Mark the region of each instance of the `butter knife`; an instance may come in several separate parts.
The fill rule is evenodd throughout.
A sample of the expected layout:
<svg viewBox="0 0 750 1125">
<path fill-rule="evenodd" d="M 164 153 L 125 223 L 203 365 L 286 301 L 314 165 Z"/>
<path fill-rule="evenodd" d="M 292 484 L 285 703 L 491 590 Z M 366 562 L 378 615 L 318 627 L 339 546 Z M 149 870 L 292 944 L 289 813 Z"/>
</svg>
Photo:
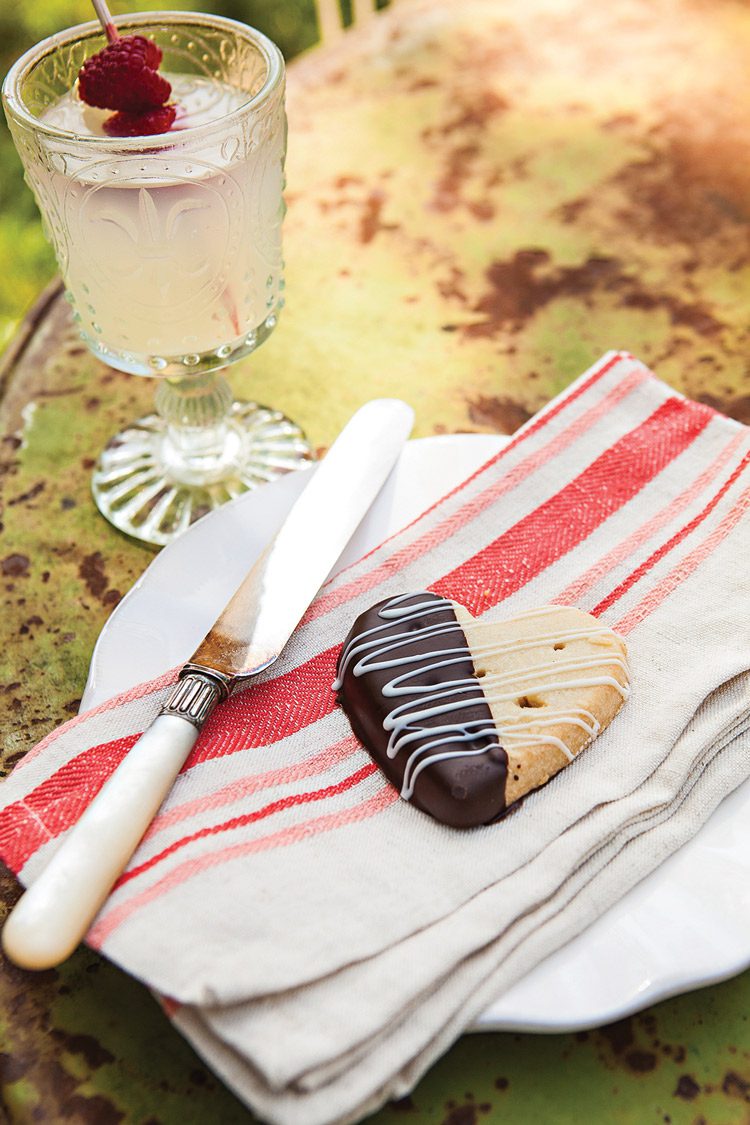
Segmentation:
<svg viewBox="0 0 750 1125">
<path fill-rule="evenodd" d="M 381 399 L 366 404 L 349 421 L 294 504 L 279 532 L 259 557 L 183 670 L 168 701 L 62 842 L 47 865 L 11 911 L 2 932 L 3 950 L 13 962 L 26 969 L 47 969 L 62 962 L 81 941 L 169 791 L 209 715 L 228 695 L 231 689 L 268 668 L 276 660 L 390 472 L 411 430 L 414 412 L 400 400 Z"/>
</svg>

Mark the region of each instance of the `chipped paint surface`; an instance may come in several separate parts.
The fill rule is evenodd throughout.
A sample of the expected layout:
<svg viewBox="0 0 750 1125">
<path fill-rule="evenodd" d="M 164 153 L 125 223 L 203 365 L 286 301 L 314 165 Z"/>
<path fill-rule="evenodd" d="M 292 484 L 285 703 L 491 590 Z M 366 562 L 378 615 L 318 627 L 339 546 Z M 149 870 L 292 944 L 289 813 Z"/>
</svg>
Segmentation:
<svg viewBox="0 0 750 1125">
<path fill-rule="evenodd" d="M 626 347 L 650 363 L 675 387 L 740 417 L 750 417 L 747 298 L 750 275 L 750 12 L 740 5 L 679 0 L 622 0 L 606 5 L 554 0 L 466 0 L 459 6 L 416 0 L 324 56 L 316 52 L 296 62 L 290 89 L 289 210 L 286 227 L 289 262 L 287 328 L 310 345 L 295 361 L 302 399 L 311 386 L 338 388 L 329 410 L 339 419 L 369 393 L 390 393 L 417 383 L 417 433 L 494 429 L 491 400 L 512 401 L 518 418 L 532 413 L 609 347 Z M 264 359 L 283 346 L 280 332 Z"/>
<path fill-rule="evenodd" d="M 285 230 L 289 301 L 278 330 L 257 354 L 230 372 L 236 392 L 278 405 L 306 427 L 314 444 L 325 448 L 353 409 L 373 395 L 399 395 L 414 400 L 418 434 L 513 430 L 608 347 L 629 347 L 676 387 L 750 423 L 750 9 L 731 0 L 616 0 L 601 6 L 577 0 L 464 0 L 460 5 L 410 0 L 326 51 L 315 50 L 290 67 L 289 212 Z M 110 529 L 93 510 L 88 484 L 95 454 L 121 424 L 151 410 L 153 384 L 110 371 L 91 358 L 73 333 L 65 301 L 48 293 L 10 352 L 4 375 L 0 437 L 2 648 L 0 667 L 4 773 L 44 733 L 77 710 L 93 645 L 103 622 L 152 556 Z M 731 1124 L 750 1121 L 750 973 L 732 982 L 677 999 L 599 1031 L 561 1036 L 482 1035 L 462 1038 L 410 1095 L 371 1118 L 379 1125 L 405 1122 L 465 1125 L 498 1122 Z M 83 949 L 57 972 L 30 976 L 4 964 L 0 973 L 0 1105 L 10 1122 L 235 1124 L 253 1119 L 199 1062 L 143 988 Z M 7 874 L 0 882 L 2 911 L 18 892 Z"/>
<path fill-rule="evenodd" d="M 662 1003 L 641 1014 L 597 1030 L 568 1035 L 475 1035 L 460 1040 L 409 1097 L 390 1106 L 372 1119 L 380 1125 L 405 1125 L 429 1121 L 441 1125 L 492 1125 L 503 1122 L 540 1122 L 551 1125 L 577 1125 L 602 1122 L 624 1125 L 744 1125 L 750 1118 L 750 1039 L 747 1006 L 750 984 L 746 975 L 732 982 Z M 737 1042 L 728 1041 L 729 1028 L 737 1034 Z"/>
</svg>

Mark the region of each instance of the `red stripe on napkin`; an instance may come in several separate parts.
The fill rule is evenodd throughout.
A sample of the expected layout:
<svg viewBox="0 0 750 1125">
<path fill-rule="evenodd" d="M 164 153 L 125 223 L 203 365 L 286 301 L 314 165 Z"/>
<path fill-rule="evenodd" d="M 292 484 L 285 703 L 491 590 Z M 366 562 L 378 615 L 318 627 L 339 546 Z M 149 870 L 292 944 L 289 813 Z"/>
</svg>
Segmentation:
<svg viewBox="0 0 750 1125">
<path fill-rule="evenodd" d="M 0 816 L 0 853 L 8 866 L 18 872 L 38 848 L 65 831 L 78 820 L 108 778 L 141 735 L 137 733 L 98 745 L 78 755 L 28 794 L 25 798 L 6 807 Z"/>
<path fill-rule="evenodd" d="M 677 546 L 707 518 L 730 488 L 738 479 L 750 463 L 750 452 L 748 452 L 703 509 L 685 525 L 655 551 L 592 610 L 594 616 L 599 616 L 608 609 L 673 549 Z"/>
<path fill-rule="evenodd" d="M 582 599 L 595 585 L 624 561 L 635 556 L 637 551 L 699 496 L 726 466 L 745 438 L 744 432 L 736 432 L 718 455 L 686 490 L 677 495 L 649 520 L 640 526 L 628 537 L 617 544 L 586 571 L 574 579 L 551 603 L 557 605 L 577 605 L 583 609 Z"/>
<path fill-rule="evenodd" d="M 334 784 L 321 789 L 298 794 L 292 794 L 270 803 L 255 811 L 233 817 L 221 823 L 204 827 L 176 841 L 142 863 L 129 869 L 123 874 L 115 885 L 114 890 L 151 868 L 184 846 L 199 839 L 225 832 L 262 820 L 286 809 L 314 802 L 338 795 L 352 788 L 374 773 L 377 768 L 374 763 L 370 762 L 351 775 Z"/>
<path fill-rule="evenodd" d="M 144 840 L 150 840 L 161 832 L 182 821 L 239 801 L 264 790 L 286 785 L 325 772 L 360 750 L 359 740 L 352 734 L 314 755 L 277 769 L 258 774 L 253 773 L 234 779 L 228 784 L 218 789 L 160 812 L 144 836 Z"/>
<path fill-rule="evenodd" d="M 665 401 L 645 422 L 622 438 L 602 454 L 572 482 L 466 562 L 430 587 L 435 593 L 460 600 L 476 617 L 511 595 L 582 542 L 614 513 L 630 500 L 696 438 L 716 413 L 711 409 L 676 397 Z"/>
<path fill-rule="evenodd" d="M 731 532 L 740 520 L 750 508 L 750 488 L 746 488 L 737 499 L 728 513 L 703 541 L 698 545 L 653 589 L 631 610 L 619 621 L 613 625 L 614 629 L 626 635 L 649 615 L 656 610 L 661 603 L 694 573 Z"/>
<path fill-rule="evenodd" d="M 245 749 L 260 748 L 281 740 L 329 714 L 334 706 L 332 687 L 340 644 L 336 644 L 290 671 L 231 696 L 210 718 L 184 768 L 188 769 L 194 765 Z"/>
<path fill-rule="evenodd" d="M 172 889 L 205 871 L 247 856 L 280 847 L 287 847 L 379 814 L 400 799 L 398 791 L 387 782 L 375 794 L 363 802 L 319 816 L 309 821 L 288 826 L 266 836 L 226 846 L 219 851 L 205 854 L 185 860 L 176 868 L 162 876 L 157 882 L 116 906 L 105 905 L 103 911 L 86 937 L 86 943 L 98 949 L 111 934 L 141 907 L 161 897 Z"/>
</svg>

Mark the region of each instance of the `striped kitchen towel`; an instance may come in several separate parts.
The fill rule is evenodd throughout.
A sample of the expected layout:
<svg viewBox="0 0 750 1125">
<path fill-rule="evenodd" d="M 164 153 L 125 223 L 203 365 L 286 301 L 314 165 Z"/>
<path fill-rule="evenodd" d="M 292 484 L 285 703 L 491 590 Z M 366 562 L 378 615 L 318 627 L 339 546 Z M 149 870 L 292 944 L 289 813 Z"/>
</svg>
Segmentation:
<svg viewBox="0 0 750 1125">
<path fill-rule="evenodd" d="M 588 924 L 699 829 L 719 801 L 750 774 L 750 430 L 674 393 L 629 354 L 610 353 L 521 429 L 501 452 L 429 511 L 324 587 L 277 665 L 214 712 L 164 807 L 89 932 L 88 942 L 160 993 L 173 1020 L 214 1067 L 262 1116 L 281 1125 L 309 1125 L 356 1120 L 390 1096 L 402 1095 L 487 1003 Z M 455 599 L 488 621 L 547 603 L 579 605 L 627 637 L 633 694 L 616 721 L 585 753 L 503 822 L 468 832 L 442 827 L 399 799 L 353 736 L 330 688 L 341 643 L 357 613 L 386 596 L 427 588 Z M 44 865 L 59 840 L 162 705 L 173 676 L 137 688 L 62 726 L 27 755 L 1 789 L 0 854 L 27 884 Z"/>
</svg>

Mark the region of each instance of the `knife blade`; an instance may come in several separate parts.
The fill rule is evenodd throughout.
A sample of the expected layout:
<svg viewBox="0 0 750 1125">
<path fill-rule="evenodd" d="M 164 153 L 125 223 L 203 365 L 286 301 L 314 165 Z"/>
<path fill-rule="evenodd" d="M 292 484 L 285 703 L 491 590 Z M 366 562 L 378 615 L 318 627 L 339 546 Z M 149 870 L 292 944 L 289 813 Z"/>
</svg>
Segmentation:
<svg viewBox="0 0 750 1125">
<path fill-rule="evenodd" d="M 261 554 L 179 676 L 178 682 L 165 706 L 122 761 L 11 912 L 1 933 L 5 955 L 22 968 L 42 970 L 60 964 L 79 944 L 171 788 L 206 719 L 235 686 L 266 670 L 278 657 L 389 474 L 411 430 L 414 412 L 400 400 L 380 399 L 366 404 L 351 418 L 292 507 L 279 532 Z"/>
</svg>

